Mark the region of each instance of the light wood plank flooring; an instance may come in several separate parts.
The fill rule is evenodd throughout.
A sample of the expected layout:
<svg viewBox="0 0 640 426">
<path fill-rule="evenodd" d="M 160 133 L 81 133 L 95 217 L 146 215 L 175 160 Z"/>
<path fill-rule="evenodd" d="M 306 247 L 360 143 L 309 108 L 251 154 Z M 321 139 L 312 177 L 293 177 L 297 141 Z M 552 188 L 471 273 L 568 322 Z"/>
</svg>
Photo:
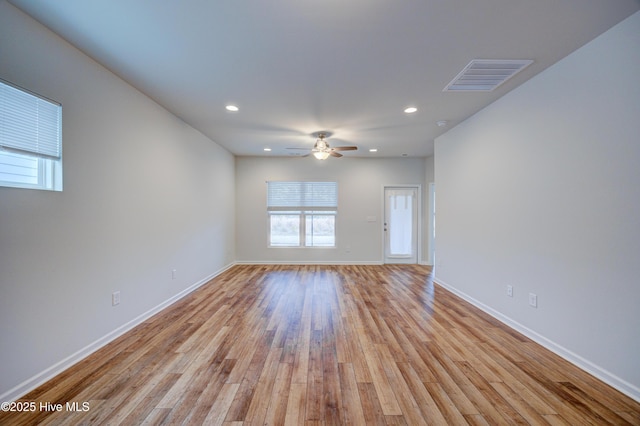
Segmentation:
<svg viewBox="0 0 640 426">
<path fill-rule="evenodd" d="M 0 413 L 0 424 L 41 424 L 64 425 L 89 424 L 323 425 L 346 424 L 369 425 L 467 425 L 571 425 L 640 424 L 640 405 L 517 333 L 433 283 L 430 268 L 422 266 L 239 266 L 230 270 L 21 399 L 27 401 L 58 403 L 65 405 L 63 412 Z M 68 412 L 66 403 L 88 403 L 88 411 Z"/>
</svg>

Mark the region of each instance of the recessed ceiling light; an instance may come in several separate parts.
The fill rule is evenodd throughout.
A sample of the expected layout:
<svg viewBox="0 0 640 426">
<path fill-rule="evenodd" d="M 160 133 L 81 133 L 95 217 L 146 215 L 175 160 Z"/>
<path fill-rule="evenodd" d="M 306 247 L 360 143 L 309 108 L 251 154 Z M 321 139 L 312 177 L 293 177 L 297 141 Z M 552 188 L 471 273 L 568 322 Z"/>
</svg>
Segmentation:
<svg viewBox="0 0 640 426">
<path fill-rule="evenodd" d="M 224 108 L 229 111 L 231 112 L 235 112 L 239 111 L 239 108 L 237 106 L 233 105 L 228 105 Z"/>
<path fill-rule="evenodd" d="M 266 152 L 271 152 L 271 148 L 264 148 L 263 150 Z"/>
<path fill-rule="evenodd" d="M 436 123 L 438 127 L 442 127 L 447 126 L 448 122 L 447 120 L 440 120 L 436 122 Z"/>
<path fill-rule="evenodd" d="M 370 152 L 374 153 L 378 151 L 376 148 L 371 148 L 373 149 L 369 149 L 369 153 Z"/>
<path fill-rule="evenodd" d="M 408 114 L 413 113 L 414 113 L 418 110 L 417 109 L 416 107 L 408 107 L 404 109 L 404 112 Z"/>
</svg>

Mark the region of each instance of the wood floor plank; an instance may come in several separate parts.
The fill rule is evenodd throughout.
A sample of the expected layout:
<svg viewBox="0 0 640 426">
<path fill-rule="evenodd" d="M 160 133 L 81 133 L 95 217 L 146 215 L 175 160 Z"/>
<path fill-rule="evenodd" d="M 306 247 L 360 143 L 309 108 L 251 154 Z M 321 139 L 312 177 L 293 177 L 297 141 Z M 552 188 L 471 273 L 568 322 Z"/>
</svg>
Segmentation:
<svg viewBox="0 0 640 426">
<path fill-rule="evenodd" d="M 411 393 L 416 401 L 426 423 L 430 425 L 439 425 L 443 426 L 449 424 L 440 411 L 437 405 L 421 380 L 418 374 L 409 363 L 399 363 L 398 367 L 408 386 Z"/>
<path fill-rule="evenodd" d="M 306 383 L 291 383 L 289 391 L 289 395 L 286 408 L 284 426 L 295 426 L 304 424 L 306 416 L 305 408 L 306 406 L 306 390 L 307 388 Z"/>
<path fill-rule="evenodd" d="M 211 340 L 207 341 L 207 343 L 192 361 L 174 385 L 158 404 L 158 408 L 173 408 L 184 392 L 185 388 L 191 387 L 193 381 L 197 379 L 197 376 L 203 373 L 208 366 L 207 362 L 211 356 L 211 354 L 221 343 L 224 338 L 230 331 L 230 327 L 222 327 Z"/>
<path fill-rule="evenodd" d="M 256 387 L 260 377 L 265 369 L 267 358 L 270 352 L 270 348 L 273 337 L 273 331 L 265 331 L 257 342 L 253 342 L 257 346 L 246 371 L 240 383 L 240 386 L 233 401 L 226 418 L 227 421 L 244 421 L 247 415 L 247 411 L 253 402 Z"/>
<path fill-rule="evenodd" d="M 285 423 L 286 412 L 289 396 L 289 392 L 291 384 L 292 367 L 290 363 L 278 363 L 278 370 L 276 374 L 275 380 L 269 403 L 265 417 L 264 424 L 271 425 L 281 425 Z"/>
<path fill-rule="evenodd" d="M 543 415 L 543 417 L 548 424 L 554 426 L 574 426 L 569 422 L 563 419 L 560 415 L 555 414 L 551 414 L 549 415 Z"/>
<path fill-rule="evenodd" d="M 405 381 L 403 376 L 391 352 L 388 345 L 375 345 L 377 351 L 384 366 L 386 374 L 397 401 L 401 409 L 402 415 L 405 421 L 412 425 L 425 425 L 426 423 L 414 396 L 410 388 Z"/>
<path fill-rule="evenodd" d="M 430 267 L 417 265 L 237 265 L 23 397 L 19 400 L 55 404 L 88 404 L 88 411 L 0 412 L 0 425 L 148 424 L 231 425 L 267 424 L 309 425 L 351 424 L 356 425 L 423 424 L 516 425 L 640 425 L 640 404 L 555 355 L 434 283 Z"/>
<path fill-rule="evenodd" d="M 337 348 L 335 333 L 333 327 L 332 317 L 329 313 L 327 317 L 327 322 L 323 329 L 322 340 L 323 389 L 324 420 L 328 424 L 344 424 L 342 401 L 341 385 L 338 371 Z"/>
<path fill-rule="evenodd" d="M 342 404 L 344 412 L 343 415 L 345 424 L 365 426 L 366 422 L 360 397 L 358 390 L 358 386 L 355 373 L 352 364 L 348 363 L 341 363 L 338 365 L 339 381 L 341 388 L 341 392 L 343 400 Z"/>
<path fill-rule="evenodd" d="M 225 418 L 238 390 L 240 385 L 236 383 L 225 383 L 221 385 L 220 391 L 218 394 L 202 424 L 207 425 L 223 425 Z"/>
<path fill-rule="evenodd" d="M 311 335 L 311 339 L 309 353 L 309 359 L 307 385 L 307 397 L 305 410 L 306 414 L 305 421 L 324 421 L 324 412 L 322 408 L 323 398 L 323 378 L 322 349 L 322 330 L 314 330 Z"/>
<path fill-rule="evenodd" d="M 251 328 L 251 332 L 246 333 L 241 335 L 235 346 L 233 346 L 227 354 L 227 358 L 236 360 L 237 361 L 234 368 L 228 378 L 226 383 L 241 383 L 248 371 L 250 367 L 257 350 L 263 346 L 256 343 L 258 342 L 262 342 L 266 336 L 267 331 L 260 327 L 260 323 L 264 324 L 264 321 L 260 322 L 256 321 Z M 251 346 L 243 343 L 243 342 L 252 342 Z"/>
<path fill-rule="evenodd" d="M 219 395 L 222 391 L 230 373 L 234 368 L 236 360 L 219 358 L 215 359 L 208 370 L 208 374 L 203 375 L 201 379 L 205 382 L 203 388 L 188 414 L 185 420 L 189 424 L 201 424 L 210 412 L 214 401 L 218 402 Z M 197 389 L 203 386 L 198 384 Z"/>
<path fill-rule="evenodd" d="M 542 415 L 538 412 L 525 400 L 518 394 L 502 382 L 493 382 L 491 385 L 501 397 L 511 405 L 518 414 L 522 416 L 527 423 L 533 426 L 538 425 L 546 425 L 548 424 Z"/>
<path fill-rule="evenodd" d="M 387 425 L 386 420 L 381 406 L 378 397 L 376 390 L 373 383 L 358 383 L 358 391 L 359 393 L 366 424 L 369 425 Z"/>
<path fill-rule="evenodd" d="M 380 359 L 373 343 L 369 338 L 366 330 L 361 330 L 358 334 L 363 350 L 364 354 L 372 379 L 373 384 L 377 393 L 378 399 L 383 411 L 384 415 L 389 416 L 398 416 L 403 414 L 398 403 L 385 371 L 383 363 Z"/>
<path fill-rule="evenodd" d="M 359 383 L 372 383 L 372 381 L 367 363 L 357 334 L 356 323 L 348 316 L 343 323 L 345 336 L 347 340 L 347 350 L 354 369 L 354 373 Z"/>
<path fill-rule="evenodd" d="M 263 424 L 271 399 L 273 389 L 277 376 L 273 373 L 278 371 L 279 361 L 281 357 L 282 350 L 279 348 L 272 348 L 269 352 L 256 386 L 244 420 L 250 424 Z"/>
<path fill-rule="evenodd" d="M 432 367 L 437 379 L 434 383 L 439 384 L 438 388 L 431 387 L 430 389 L 442 389 L 447 395 L 447 399 L 451 400 L 456 411 L 461 414 L 479 414 L 478 408 L 471 401 L 462 388 L 472 386 L 468 380 L 454 363 L 440 353 L 435 342 L 430 342 L 429 347 L 416 347 L 426 363 Z"/>
<path fill-rule="evenodd" d="M 430 383 L 428 382 L 424 384 L 431 397 L 436 404 L 440 413 L 445 419 L 448 424 L 466 424 L 465 418 L 449 395 L 443 388 L 440 383 Z"/>
</svg>

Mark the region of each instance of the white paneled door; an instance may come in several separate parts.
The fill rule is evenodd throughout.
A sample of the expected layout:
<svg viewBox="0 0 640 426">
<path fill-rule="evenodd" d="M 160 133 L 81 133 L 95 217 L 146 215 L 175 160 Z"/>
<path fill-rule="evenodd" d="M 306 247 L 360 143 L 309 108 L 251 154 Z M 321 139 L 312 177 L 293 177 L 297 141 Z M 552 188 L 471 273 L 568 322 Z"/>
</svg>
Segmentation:
<svg viewBox="0 0 640 426">
<path fill-rule="evenodd" d="M 385 210 L 384 225 L 384 238 L 385 242 L 384 255 L 384 259 L 385 263 L 404 263 L 413 264 L 417 263 L 418 234 L 417 229 L 418 203 L 418 187 L 384 187 L 384 206 Z"/>
</svg>

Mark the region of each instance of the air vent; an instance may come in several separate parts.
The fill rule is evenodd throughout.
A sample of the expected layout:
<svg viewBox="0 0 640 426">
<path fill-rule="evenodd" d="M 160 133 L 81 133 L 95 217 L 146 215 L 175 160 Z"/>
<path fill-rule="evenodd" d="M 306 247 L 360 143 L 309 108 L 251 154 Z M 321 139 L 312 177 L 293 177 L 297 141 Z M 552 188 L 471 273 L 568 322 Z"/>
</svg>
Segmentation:
<svg viewBox="0 0 640 426">
<path fill-rule="evenodd" d="M 465 91 L 492 91 L 532 63 L 532 60 L 485 60 L 477 59 L 470 62 L 443 90 L 456 92 Z"/>
</svg>

